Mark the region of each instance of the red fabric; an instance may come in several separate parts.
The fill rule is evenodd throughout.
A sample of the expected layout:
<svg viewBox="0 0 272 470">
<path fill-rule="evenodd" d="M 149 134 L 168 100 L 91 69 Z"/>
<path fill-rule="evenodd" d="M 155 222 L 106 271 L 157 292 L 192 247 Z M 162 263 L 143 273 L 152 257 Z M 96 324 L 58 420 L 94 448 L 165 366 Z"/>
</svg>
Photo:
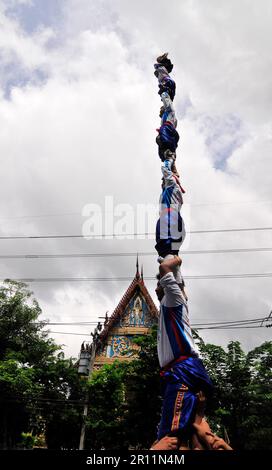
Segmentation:
<svg viewBox="0 0 272 470">
<path fill-rule="evenodd" d="M 170 369 L 176 364 L 185 360 L 189 358 L 191 356 L 181 356 L 176 359 L 172 361 L 164 367 L 163 368 L 160 373 L 161 376 L 163 376 L 166 371 Z"/>
</svg>

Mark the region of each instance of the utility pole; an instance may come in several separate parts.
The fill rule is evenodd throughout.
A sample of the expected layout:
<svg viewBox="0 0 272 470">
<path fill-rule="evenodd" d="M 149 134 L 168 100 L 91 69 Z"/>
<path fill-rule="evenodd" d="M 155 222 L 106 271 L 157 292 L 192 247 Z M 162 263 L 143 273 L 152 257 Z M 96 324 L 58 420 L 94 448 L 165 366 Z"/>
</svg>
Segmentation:
<svg viewBox="0 0 272 470">
<path fill-rule="evenodd" d="M 98 345 L 100 344 L 99 339 L 99 332 L 101 331 L 102 327 L 101 323 L 99 322 L 95 330 L 91 335 L 93 338 L 93 342 L 90 344 L 82 344 L 81 349 L 78 369 L 78 373 L 85 377 L 89 379 L 92 373 L 96 353 Z M 86 394 L 86 401 L 84 407 L 83 413 L 83 417 L 81 429 L 79 446 L 79 450 L 84 450 L 85 444 L 86 424 L 86 420 L 88 413 L 88 391 Z"/>
</svg>

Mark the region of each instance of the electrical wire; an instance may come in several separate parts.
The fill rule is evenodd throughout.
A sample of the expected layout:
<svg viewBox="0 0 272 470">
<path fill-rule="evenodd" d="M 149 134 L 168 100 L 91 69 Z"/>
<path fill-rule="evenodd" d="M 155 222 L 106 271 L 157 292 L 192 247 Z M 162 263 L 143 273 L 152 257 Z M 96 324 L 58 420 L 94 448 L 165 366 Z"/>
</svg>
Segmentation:
<svg viewBox="0 0 272 470">
<path fill-rule="evenodd" d="M 45 235 L 34 235 L 30 236 L 22 235 L 24 236 L 14 235 L 4 236 L 0 236 L 0 240 L 30 239 L 52 239 L 79 238 L 88 240 L 89 239 L 110 238 L 110 239 L 118 237 L 124 238 L 129 236 L 133 236 L 137 237 L 142 236 L 154 236 L 154 232 L 145 232 L 143 233 L 111 234 L 105 234 L 87 235 L 77 234 Z M 272 227 L 256 227 L 252 228 L 248 227 L 249 228 L 242 228 L 220 229 L 196 230 L 186 232 L 192 234 L 217 233 L 239 232 L 252 231 L 268 231 L 272 230 Z"/>
<path fill-rule="evenodd" d="M 201 330 L 209 330 L 216 329 L 214 330 L 225 329 L 237 329 L 260 328 L 269 327 L 269 325 L 264 325 L 264 321 L 269 321 L 270 317 L 262 317 L 250 319 L 237 320 L 227 321 L 221 321 L 205 323 L 192 323 L 192 329 Z M 94 322 L 58 322 L 48 322 L 45 326 L 52 325 L 57 326 L 92 326 L 92 324 L 98 324 Z M 83 333 L 67 332 L 53 331 L 49 330 L 48 333 L 57 334 L 64 334 L 82 336 L 86 336 L 90 337 L 90 334 Z M 259 325 L 256 324 L 259 323 Z"/>
<path fill-rule="evenodd" d="M 11 255 L 0 255 L 0 259 L 40 259 L 71 258 L 83 258 L 124 257 L 147 256 L 155 256 L 158 254 L 154 251 L 150 252 L 127 252 L 93 253 L 80 253 L 46 254 L 33 254 Z M 261 252 L 272 252 L 272 247 L 262 247 L 260 248 L 245 248 L 223 249 L 199 250 L 189 250 L 181 251 L 181 255 L 209 254 L 238 253 Z"/>
<path fill-rule="evenodd" d="M 0 279 L 0 283 L 10 279 L 19 282 L 32 283 L 41 282 L 39 283 L 56 282 L 100 282 L 131 281 L 134 279 L 131 277 L 113 277 L 109 278 L 103 277 L 59 277 L 37 278 L 14 278 L 10 276 L 5 278 Z M 200 275 L 193 275 L 183 276 L 185 280 L 199 280 L 222 279 L 233 279 L 256 278 L 268 278 L 272 277 L 272 273 L 241 273 L 239 274 L 222 274 Z M 145 281 L 156 281 L 156 276 L 145 276 Z"/>
<path fill-rule="evenodd" d="M 192 329 L 199 330 L 210 330 L 215 329 L 213 330 L 218 330 L 223 329 L 221 330 L 228 329 L 238 329 L 259 328 L 263 328 L 267 327 L 265 325 L 263 326 L 259 325 L 259 326 L 240 326 L 234 327 L 236 326 L 230 327 L 196 327 L 192 326 Z M 55 331 L 49 331 L 50 334 L 58 334 L 69 335 L 86 336 L 91 337 L 91 335 L 90 334 L 82 333 L 67 332 Z"/>
<path fill-rule="evenodd" d="M 258 318 L 250 319 L 239 320 L 227 321 L 207 322 L 195 323 L 192 325 L 197 326 L 201 326 L 206 325 L 211 326 L 218 325 L 216 326 L 227 325 L 240 325 L 259 322 L 266 321 L 268 317 L 262 317 Z M 96 326 L 99 321 L 98 319 L 97 321 L 75 322 L 50 322 L 52 321 L 46 322 L 46 326 L 48 325 L 53 326 L 57 326 L 61 325 L 66 326 L 91 326 L 95 324 Z M 42 323 L 44 323 L 44 321 L 40 321 L 42 322 L 35 322 L 32 324 L 38 325 Z"/>
<path fill-rule="evenodd" d="M 73 212 L 68 212 L 45 214 L 37 214 L 31 215 L 31 214 L 16 216 L 0 216 L 0 220 L 8 220 L 36 218 L 62 217 L 63 216 L 81 216 L 82 218 L 82 213 L 77 211 Z M 211 206 L 239 204 L 271 204 L 272 202 L 271 200 L 260 200 L 258 201 L 228 201 L 218 202 L 194 203 L 186 203 L 190 206 Z"/>
</svg>

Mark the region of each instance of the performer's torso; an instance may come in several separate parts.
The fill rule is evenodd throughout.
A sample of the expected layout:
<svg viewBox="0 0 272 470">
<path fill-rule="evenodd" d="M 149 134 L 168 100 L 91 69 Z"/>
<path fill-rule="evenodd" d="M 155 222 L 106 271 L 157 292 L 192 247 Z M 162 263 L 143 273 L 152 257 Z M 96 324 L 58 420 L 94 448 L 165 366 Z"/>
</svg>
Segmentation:
<svg viewBox="0 0 272 470">
<path fill-rule="evenodd" d="M 167 273 L 161 280 L 161 284 L 164 285 L 165 295 L 161 302 L 158 330 L 158 354 L 160 366 L 164 367 L 174 360 L 179 358 L 181 356 L 190 356 L 197 357 L 198 355 L 197 349 L 193 339 L 192 332 L 189 321 L 187 302 L 183 297 L 180 288 L 176 282 L 172 273 Z"/>
</svg>

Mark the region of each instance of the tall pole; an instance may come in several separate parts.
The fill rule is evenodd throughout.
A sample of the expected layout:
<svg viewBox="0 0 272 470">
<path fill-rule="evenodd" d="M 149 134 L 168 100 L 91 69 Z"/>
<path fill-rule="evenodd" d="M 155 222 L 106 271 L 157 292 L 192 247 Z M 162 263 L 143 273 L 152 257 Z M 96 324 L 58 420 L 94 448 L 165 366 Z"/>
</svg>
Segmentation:
<svg viewBox="0 0 272 470">
<path fill-rule="evenodd" d="M 102 327 L 100 321 L 94 332 L 93 337 L 93 342 L 85 348 L 83 343 L 81 350 L 79 365 L 79 373 L 87 375 L 86 380 L 88 380 L 92 374 L 97 348 L 99 344 L 99 336 L 98 331 L 101 331 Z M 84 450 L 85 446 L 86 426 L 86 419 L 88 415 L 88 403 L 89 395 L 87 390 L 86 395 L 86 400 L 83 411 L 81 431 L 80 433 L 79 450 Z"/>
<path fill-rule="evenodd" d="M 84 450 L 85 445 L 85 441 L 86 425 L 86 418 L 88 414 L 88 406 L 87 402 L 84 406 L 83 417 L 83 421 L 82 423 L 80 437 L 79 450 Z"/>
<path fill-rule="evenodd" d="M 88 413 L 88 401 L 89 395 L 87 390 L 86 395 L 86 402 L 84 406 L 83 414 L 82 419 L 83 417 L 81 429 L 79 446 L 79 450 L 84 450 L 85 446 L 86 425 L 86 420 Z M 94 341 L 91 345 L 90 355 L 89 364 L 89 372 L 87 377 L 87 381 L 89 379 L 92 373 L 96 352 L 97 347 L 97 343 L 98 342 Z"/>
</svg>

